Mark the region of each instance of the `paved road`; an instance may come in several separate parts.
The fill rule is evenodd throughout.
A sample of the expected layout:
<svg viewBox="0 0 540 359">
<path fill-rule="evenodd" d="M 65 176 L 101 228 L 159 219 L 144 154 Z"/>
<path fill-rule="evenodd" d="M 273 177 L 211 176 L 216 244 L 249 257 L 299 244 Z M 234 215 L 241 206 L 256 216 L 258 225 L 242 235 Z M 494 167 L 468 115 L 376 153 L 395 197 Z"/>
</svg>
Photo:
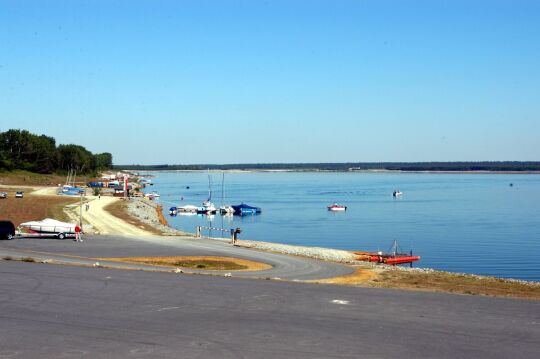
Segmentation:
<svg viewBox="0 0 540 359">
<path fill-rule="evenodd" d="M 303 258 L 265 252 L 233 246 L 227 243 L 214 240 L 203 239 L 168 237 L 132 237 L 110 236 L 88 236 L 81 244 L 68 240 L 47 239 L 43 238 L 33 239 L 18 239 L 10 241 L 0 241 L 0 256 L 29 257 L 40 260 L 51 259 L 65 263 L 94 264 L 97 260 L 89 258 L 120 257 L 206 255 L 229 256 L 257 261 L 272 264 L 272 268 L 264 271 L 242 272 L 233 272 L 232 275 L 238 277 L 277 278 L 292 280 L 303 280 L 327 278 L 348 274 L 354 271 L 348 266 Z M 100 264 L 113 267 L 121 264 L 99 260 Z M 144 268 L 150 270 L 156 268 L 142 265 L 128 265 L 133 268 Z M 203 273 L 217 273 L 207 271 L 185 270 L 186 272 Z"/>
<path fill-rule="evenodd" d="M 3 260 L 0 266 L 0 358 L 247 358 L 251 359 L 268 358 L 469 358 L 537 358 L 540 351 L 540 303 L 507 299 L 305 284 L 299 283 L 165 273 L 115 270 L 18 262 Z"/>
</svg>

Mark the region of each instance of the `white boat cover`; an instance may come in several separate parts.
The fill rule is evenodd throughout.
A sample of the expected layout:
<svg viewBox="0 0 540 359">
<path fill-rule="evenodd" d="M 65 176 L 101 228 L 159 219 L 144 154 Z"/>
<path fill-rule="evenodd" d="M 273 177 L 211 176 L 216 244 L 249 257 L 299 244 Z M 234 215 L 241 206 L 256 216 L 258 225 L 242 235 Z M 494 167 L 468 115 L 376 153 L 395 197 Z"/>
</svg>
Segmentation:
<svg viewBox="0 0 540 359">
<path fill-rule="evenodd" d="M 75 233 L 75 224 L 60 221 L 48 218 L 45 219 L 40 221 L 33 221 L 22 223 L 21 222 L 20 226 L 36 232 L 55 233 Z"/>
</svg>

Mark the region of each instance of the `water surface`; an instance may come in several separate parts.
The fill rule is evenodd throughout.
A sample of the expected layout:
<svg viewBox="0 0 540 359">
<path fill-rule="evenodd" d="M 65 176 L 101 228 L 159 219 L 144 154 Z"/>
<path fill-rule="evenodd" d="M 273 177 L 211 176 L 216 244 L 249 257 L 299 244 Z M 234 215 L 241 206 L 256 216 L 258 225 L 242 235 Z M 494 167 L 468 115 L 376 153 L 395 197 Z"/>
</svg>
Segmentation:
<svg viewBox="0 0 540 359">
<path fill-rule="evenodd" d="M 224 185 L 224 201 L 228 204 L 245 203 L 261 207 L 263 211 L 262 215 L 245 217 L 197 216 L 180 216 L 168 219 L 171 226 L 193 233 L 197 225 L 225 228 L 240 227 L 243 231 L 240 238 L 272 242 L 353 250 L 387 251 L 395 238 L 405 251 L 412 250 L 423 257 L 417 266 L 453 271 L 540 281 L 540 175 L 492 174 L 376 173 L 364 173 L 226 172 Z M 167 216 L 170 205 L 200 204 L 208 197 L 208 174 L 204 172 L 155 172 L 153 189 L 159 192 Z M 218 205 L 222 203 L 222 172 L 209 172 L 212 179 L 212 200 Z M 343 213 L 328 212 L 326 206 L 335 202 L 346 205 L 349 209 Z M 391 195 L 396 188 L 402 191 L 403 197 L 396 199 Z M 221 236 L 220 232 L 213 231 L 212 236 Z"/>
</svg>

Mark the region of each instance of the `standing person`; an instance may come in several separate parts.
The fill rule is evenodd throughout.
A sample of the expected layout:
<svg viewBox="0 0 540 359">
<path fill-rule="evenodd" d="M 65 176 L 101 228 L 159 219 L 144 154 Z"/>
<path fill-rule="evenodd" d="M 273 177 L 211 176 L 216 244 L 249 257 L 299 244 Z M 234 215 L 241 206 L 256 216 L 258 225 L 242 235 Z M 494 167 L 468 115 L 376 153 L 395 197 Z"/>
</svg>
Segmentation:
<svg viewBox="0 0 540 359">
<path fill-rule="evenodd" d="M 76 225 L 75 228 L 75 237 L 74 241 L 81 241 L 82 243 L 81 234 L 81 227 L 78 225 Z"/>
</svg>

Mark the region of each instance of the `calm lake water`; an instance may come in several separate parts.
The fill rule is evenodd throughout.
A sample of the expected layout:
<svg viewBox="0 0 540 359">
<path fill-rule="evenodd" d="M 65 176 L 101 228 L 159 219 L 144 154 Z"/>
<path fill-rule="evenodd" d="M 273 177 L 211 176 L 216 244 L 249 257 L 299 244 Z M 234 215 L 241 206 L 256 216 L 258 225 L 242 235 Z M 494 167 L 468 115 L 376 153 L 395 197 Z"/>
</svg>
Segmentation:
<svg viewBox="0 0 540 359">
<path fill-rule="evenodd" d="M 208 172 L 154 172 L 154 186 L 147 189 L 159 192 L 170 226 L 193 233 L 197 225 L 227 228 L 240 227 L 243 231 L 239 238 L 271 242 L 352 250 L 387 251 L 395 238 L 405 252 L 410 250 L 423 257 L 415 266 L 458 272 L 540 281 L 540 175 L 488 174 L 376 173 L 320 173 L 262 172 L 242 173 L 226 172 L 224 184 L 225 204 L 238 204 L 242 202 L 262 208 L 262 215 L 242 217 L 204 216 L 200 215 L 168 217 L 169 206 L 192 204 L 199 206 L 208 196 Z M 212 200 L 218 207 L 222 202 L 222 172 L 209 172 L 212 179 Z M 347 212 L 335 213 L 327 211 L 326 206 L 335 202 L 349 206 Z M 404 195 L 397 199 L 392 196 L 393 189 L 399 189 Z M 220 232 L 213 231 L 212 236 L 221 236 Z"/>
</svg>

